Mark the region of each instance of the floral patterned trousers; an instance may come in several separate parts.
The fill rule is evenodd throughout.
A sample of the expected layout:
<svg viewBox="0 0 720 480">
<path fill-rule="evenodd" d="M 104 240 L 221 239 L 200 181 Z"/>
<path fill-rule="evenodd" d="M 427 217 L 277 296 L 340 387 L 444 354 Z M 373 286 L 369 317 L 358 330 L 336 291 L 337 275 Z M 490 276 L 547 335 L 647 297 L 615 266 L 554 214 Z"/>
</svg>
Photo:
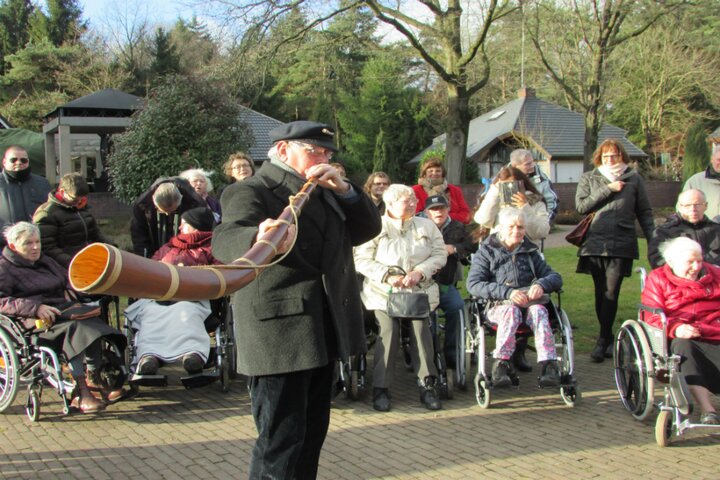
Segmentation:
<svg viewBox="0 0 720 480">
<path fill-rule="evenodd" d="M 514 305 L 506 305 L 502 304 L 491 308 L 488 312 L 487 317 L 489 322 L 497 326 L 496 339 L 496 347 L 492 356 L 497 359 L 507 360 L 511 358 L 516 346 L 515 332 L 524 321 L 534 333 L 535 344 L 537 352 L 537 362 L 557 359 L 553 333 L 550 324 L 547 308 L 543 305 L 536 304 L 524 309 Z M 523 310 L 525 310 L 525 319 L 523 319 Z"/>
</svg>

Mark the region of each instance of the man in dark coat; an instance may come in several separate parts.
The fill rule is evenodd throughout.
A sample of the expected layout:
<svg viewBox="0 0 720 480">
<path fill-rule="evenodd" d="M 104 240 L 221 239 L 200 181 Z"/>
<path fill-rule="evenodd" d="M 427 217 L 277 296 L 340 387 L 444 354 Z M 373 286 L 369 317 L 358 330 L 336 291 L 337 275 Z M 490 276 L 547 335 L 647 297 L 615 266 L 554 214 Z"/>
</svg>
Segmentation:
<svg viewBox="0 0 720 480">
<path fill-rule="evenodd" d="M 457 288 L 456 283 L 463 278 L 461 263 L 467 265 L 471 254 L 477 250 L 478 246 L 466 229 L 465 225 L 460 222 L 449 217 L 449 206 L 446 198 L 441 195 L 428 197 L 425 207 L 425 214 L 441 231 L 448 255 L 446 265 L 433 276 L 440 289 L 440 302 L 439 306 L 445 313 L 445 335 L 443 349 L 447 367 L 451 369 L 456 369 L 457 327 L 464 302 Z"/>
<path fill-rule="evenodd" d="M 720 265 L 720 224 L 711 220 L 705 215 L 708 205 L 706 197 L 702 191 L 695 189 L 691 189 L 683 192 L 679 195 L 676 207 L 676 213 L 669 216 L 666 222 L 657 228 L 655 236 L 648 244 L 648 259 L 653 269 L 662 266 L 665 262 L 659 252 L 659 246 L 665 241 L 682 236 L 687 237 L 699 243 L 702 248 L 704 260 L 715 265 Z"/>
<path fill-rule="evenodd" d="M 37 209 L 33 217 L 33 223 L 37 224 L 40 230 L 43 252 L 67 269 L 73 256 L 86 246 L 95 242 L 114 243 L 102 234 L 93 215 L 87 205 L 88 185 L 80 173 L 70 173 L 62 176 L 57 191 L 50 193 L 46 202 Z"/>
<path fill-rule="evenodd" d="M 4 153 L 2 164 L 2 172 L 0 176 L 0 232 L 5 227 L 21 221 L 26 221 L 30 222 L 35 211 L 46 199 L 52 188 L 45 178 L 32 173 L 27 151 L 19 146 L 10 146 Z M 5 245 L 5 238 L 0 234 L 0 247 Z"/>
<path fill-rule="evenodd" d="M 365 352 L 361 304 L 351 248 L 371 239 L 381 231 L 380 217 L 376 208 L 361 189 L 345 180 L 328 163 L 336 149 L 333 140 L 334 133 L 329 126 L 313 122 L 299 121 L 280 126 L 269 132 L 274 145 L 268 154 L 270 158 L 253 177 L 227 187 L 222 197 L 223 223 L 215 230 L 212 246 L 215 257 L 226 263 L 239 258 L 273 225 L 293 194 L 297 194 L 308 178 L 317 178 L 319 186 L 304 207 L 296 230 L 292 225 L 279 248 L 280 253 L 288 250 L 295 232 L 298 241 L 281 262 L 264 270 L 254 281 L 234 294 L 239 371 L 250 376 L 252 409 L 259 435 L 251 455 L 250 478 L 315 478 L 321 449 L 328 429 L 335 359 Z"/>
<path fill-rule="evenodd" d="M 194 190 L 187 180 L 179 177 L 164 177 L 155 181 L 150 188 L 139 196 L 132 204 L 133 216 L 131 223 L 131 237 L 133 245 L 133 253 L 149 258 L 163 245 L 179 232 L 182 213 L 190 209 L 206 206 L 205 202 Z"/>
</svg>

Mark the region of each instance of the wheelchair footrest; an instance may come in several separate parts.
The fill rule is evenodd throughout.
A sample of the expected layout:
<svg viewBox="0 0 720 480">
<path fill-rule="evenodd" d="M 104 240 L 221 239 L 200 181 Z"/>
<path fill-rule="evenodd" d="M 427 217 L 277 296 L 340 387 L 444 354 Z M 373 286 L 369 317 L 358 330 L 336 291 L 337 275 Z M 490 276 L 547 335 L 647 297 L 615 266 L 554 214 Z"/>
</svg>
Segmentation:
<svg viewBox="0 0 720 480">
<path fill-rule="evenodd" d="M 150 387 L 163 387 L 168 385 L 167 376 L 165 375 L 160 375 L 156 374 L 152 375 L 146 375 L 134 374 L 130 381 L 131 384 L 136 385 Z"/>
<path fill-rule="evenodd" d="M 203 372 L 198 374 L 182 377 L 180 379 L 183 386 L 187 389 L 197 388 L 205 386 L 210 384 L 216 381 L 220 378 L 219 374 L 215 372 L 209 372 L 207 373 Z"/>
</svg>

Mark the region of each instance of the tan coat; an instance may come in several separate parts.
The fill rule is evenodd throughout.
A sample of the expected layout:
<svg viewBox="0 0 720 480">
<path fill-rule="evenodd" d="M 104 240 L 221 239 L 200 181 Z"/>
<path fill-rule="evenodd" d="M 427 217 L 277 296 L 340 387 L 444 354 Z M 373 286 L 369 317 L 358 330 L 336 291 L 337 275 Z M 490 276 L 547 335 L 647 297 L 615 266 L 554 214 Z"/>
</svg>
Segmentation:
<svg viewBox="0 0 720 480">
<path fill-rule="evenodd" d="M 520 209 L 523 213 L 525 217 L 526 236 L 532 241 L 538 243 L 548 236 L 550 229 L 550 221 L 547 206 L 540 196 L 526 192 L 529 202 Z M 490 186 L 487 194 L 480 207 L 474 215 L 474 221 L 480 225 L 489 229 L 491 234 L 497 232 L 497 219 L 500 209 L 499 190 L 495 184 Z"/>
<path fill-rule="evenodd" d="M 379 236 L 355 248 L 354 256 L 356 270 L 365 277 L 361 295 L 365 307 L 369 310 L 385 310 L 390 286 L 382 281 L 391 266 L 399 266 L 407 272 L 414 270 L 422 272 L 424 279 L 413 288 L 413 292 L 426 292 L 429 296 L 431 308 L 436 308 L 439 302 L 439 292 L 437 284 L 432 280 L 432 276 L 446 264 L 447 253 L 441 232 L 430 219 L 415 217 L 402 222 L 386 215 L 382 217 L 382 230 Z"/>
</svg>

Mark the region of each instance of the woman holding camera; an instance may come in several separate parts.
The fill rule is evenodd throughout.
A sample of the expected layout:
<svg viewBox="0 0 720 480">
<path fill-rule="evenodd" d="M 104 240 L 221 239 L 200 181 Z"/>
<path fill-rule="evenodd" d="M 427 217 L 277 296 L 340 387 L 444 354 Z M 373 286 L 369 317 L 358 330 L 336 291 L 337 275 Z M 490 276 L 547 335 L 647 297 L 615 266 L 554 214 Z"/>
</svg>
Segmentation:
<svg viewBox="0 0 720 480">
<path fill-rule="evenodd" d="M 538 244 L 550 233 L 550 218 L 544 198 L 529 178 L 517 168 L 508 166 L 500 170 L 495 178 L 474 217 L 476 223 L 486 230 L 484 237 L 497 231 L 498 215 L 502 207 L 514 207 L 522 211 L 525 218 L 526 235 L 533 243 Z"/>
</svg>

